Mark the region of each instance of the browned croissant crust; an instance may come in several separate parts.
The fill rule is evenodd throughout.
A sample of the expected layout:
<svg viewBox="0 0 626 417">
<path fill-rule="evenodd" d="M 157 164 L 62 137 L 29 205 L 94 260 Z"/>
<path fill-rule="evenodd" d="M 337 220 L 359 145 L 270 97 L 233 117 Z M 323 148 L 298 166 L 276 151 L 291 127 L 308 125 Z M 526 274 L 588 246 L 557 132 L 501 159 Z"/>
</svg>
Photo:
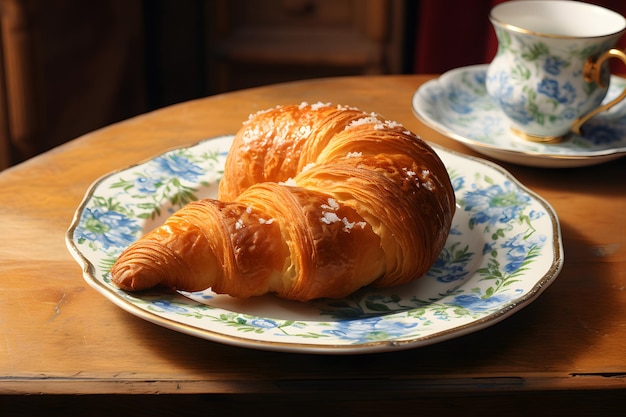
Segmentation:
<svg viewBox="0 0 626 417">
<path fill-rule="evenodd" d="M 302 301 L 325 297 L 343 297 L 366 285 L 384 287 L 405 283 L 422 276 L 435 261 L 447 238 L 455 208 L 455 197 L 445 166 L 432 149 L 415 135 L 397 123 L 349 107 L 304 103 L 300 105 L 279 107 L 253 114 L 237 134 L 226 161 L 224 176 L 220 183 L 218 200 L 207 199 L 191 203 L 174 214 L 161 226 L 138 240 L 123 252 L 111 270 L 111 280 L 120 288 L 133 291 L 160 285 L 190 291 L 207 289 L 237 297 L 246 297 L 274 293 L 283 298 Z"/>
</svg>

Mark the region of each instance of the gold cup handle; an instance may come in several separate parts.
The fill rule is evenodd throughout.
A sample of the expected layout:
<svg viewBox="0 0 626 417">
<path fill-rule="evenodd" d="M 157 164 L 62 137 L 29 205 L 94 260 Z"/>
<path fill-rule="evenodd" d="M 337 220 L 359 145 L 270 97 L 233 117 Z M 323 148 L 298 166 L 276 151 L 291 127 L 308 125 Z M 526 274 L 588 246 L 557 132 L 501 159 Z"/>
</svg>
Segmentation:
<svg viewBox="0 0 626 417">
<path fill-rule="evenodd" d="M 614 48 L 605 52 L 596 59 L 594 60 L 590 58 L 586 62 L 583 71 L 584 78 L 588 82 L 595 82 L 602 87 L 606 87 L 601 79 L 601 73 L 602 67 L 605 61 L 610 58 L 618 58 L 626 65 L 626 53 L 619 49 Z M 598 107 L 576 120 L 576 121 L 572 126 L 571 131 L 576 134 L 581 134 L 581 128 L 583 124 L 596 115 L 601 112 L 609 109 L 621 101 L 626 97 L 626 89 L 624 89 L 618 97 L 608 103 L 605 104 Z"/>
</svg>

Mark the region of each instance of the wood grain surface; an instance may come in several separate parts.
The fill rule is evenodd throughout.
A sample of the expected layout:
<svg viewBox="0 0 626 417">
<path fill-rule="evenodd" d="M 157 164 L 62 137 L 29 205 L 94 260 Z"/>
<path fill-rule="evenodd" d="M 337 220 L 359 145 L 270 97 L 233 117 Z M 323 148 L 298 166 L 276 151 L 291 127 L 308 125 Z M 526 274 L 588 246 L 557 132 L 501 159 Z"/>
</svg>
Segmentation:
<svg viewBox="0 0 626 417">
<path fill-rule="evenodd" d="M 154 394 L 198 394 L 215 400 L 241 394 L 265 403 L 277 398 L 307 401 L 313 397 L 364 404 L 363 399 L 380 404 L 409 404 L 420 399 L 438 404 L 455 404 L 446 398 L 482 398 L 488 395 L 510 404 L 528 404 L 523 396 L 540 397 L 545 393 L 582 391 L 586 396 L 570 395 L 570 406 L 595 397 L 607 407 L 607 398 L 622 398 L 626 387 L 626 158 L 587 168 L 550 169 L 532 168 L 500 163 L 525 185 L 546 199 L 555 209 L 560 219 L 566 263 L 559 277 L 535 302 L 498 324 L 472 334 L 430 346 L 400 352 L 350 356 L 312 355 L 259 351 L 216 344 L 151 324 L 121 310 L 87 285 L 65 244 L 65 234 L 88 187 L 102 175 L 133 165 L 175 147 L 186 146 L 203 139 L 236 132 L 250 113 L 280 104 L 323 101 L 356 106 L 404 124 L 429 141 L 469 155 L 478 154 L 424 126 L 413 114 L 410 99 L 418 86 L 433 76 L 408 75 L 334 78 L 280 84 L 209 97 L 168 107 L 98 130 L 0 173 L 0 416 L 4 400 L 17 405 L 24 394 L 58 394 L 57 400 L 76 394 L 139 394 L 138 399 Z"/>
</svg>

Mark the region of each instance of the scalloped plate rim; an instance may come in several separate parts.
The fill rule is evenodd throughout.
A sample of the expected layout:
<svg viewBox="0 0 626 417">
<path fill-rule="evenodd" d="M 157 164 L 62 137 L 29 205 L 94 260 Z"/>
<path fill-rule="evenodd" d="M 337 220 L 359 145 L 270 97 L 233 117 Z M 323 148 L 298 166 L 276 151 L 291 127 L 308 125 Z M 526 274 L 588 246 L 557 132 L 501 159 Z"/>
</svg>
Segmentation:
<svg viewBox="0 0 626 417">
<path fill-rule="evenodd" d="M 71 254 L 82 268 L 83 278 L 90 286 L 111 302 L 131 314 L 142 319 L 165 328 L 210 341 L 233 346 L 263 350 L 296 353 L 331 354 L 360 354 L 397 351 L 425 346 L 466 335 L 496 324 L 533 302 L 559 275 L 564 263 L 562 240 L 558 218 L 552 206 L 544 199 L 526 187 L 501 166 L 489 161 L 450 150 L 436 144 L 428 143 L 439 153 L 448 153 L 453 156 L 487 166 L 499 173 L 531 197 L 545 209 L 551 220 L 552 232 L 550 245 L 554 252 L 550 268 L 540 278 L 535 281 L 533 287 L 521 297 L 494 312 L 468 323 L 409 340 L 386 340 L 356 344 L 328 344 L 275 342 L 237 335 L 220 333 L 204 328 L 187 324 L 146 311 L 118 294 L 94 276 L 94 266 L 77 247 L 73 235 L 85 206 L 101 183 L 115 175 L 151 161 L 174 150 L 191 148 L 210 141 L 222 139 L 232 139 L 233 135 L 222 135 L 197 142 L 188 146 L 176 147 L 133 165 L 103 175 L 91 184 L 74 214 L 72 222 L 66 233 L 66 245 Z"/>
</svg>

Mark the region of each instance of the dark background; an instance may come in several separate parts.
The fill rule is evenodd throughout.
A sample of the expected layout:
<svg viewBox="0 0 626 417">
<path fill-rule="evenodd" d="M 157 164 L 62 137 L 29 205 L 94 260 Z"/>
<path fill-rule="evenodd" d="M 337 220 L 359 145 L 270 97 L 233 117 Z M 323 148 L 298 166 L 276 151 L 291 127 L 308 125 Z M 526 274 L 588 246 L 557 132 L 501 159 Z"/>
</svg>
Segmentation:
<svg viewBox="0 0 626 417">
<path fill-rule="evenodd" d="M 456 67 L 490 62 L 497 46 L 488 17 L 490 8 L 501 0 L 265 0 L 0 0 L 0 170 L 20 162 L 93 130 L 142 113 L 180 102 L 242 88 L 307 78 L 364 74 L 441 73 Z M 621 0 L 589 1 L 626 14 L 626 3 Z M 267 32 L 273 35 L 271 48 L 260 47 Z"/>
</svg>

